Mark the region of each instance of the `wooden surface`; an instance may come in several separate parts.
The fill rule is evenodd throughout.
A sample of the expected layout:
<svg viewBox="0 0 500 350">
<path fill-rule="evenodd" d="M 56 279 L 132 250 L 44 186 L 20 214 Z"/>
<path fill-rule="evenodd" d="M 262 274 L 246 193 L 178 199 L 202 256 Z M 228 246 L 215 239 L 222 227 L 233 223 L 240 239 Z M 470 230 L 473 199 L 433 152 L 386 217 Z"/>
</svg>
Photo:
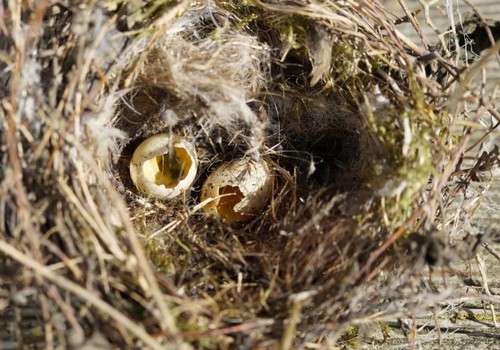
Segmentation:
<svg viewBox="0 0 500 350">
<path fill-rule="evenodd" d="M 500 273 L 500 173 L 498 168 L 494 174 L 485 174 L 483 183 L 476 183 L 472 186 L 470 194 L 481 193 L 486 186 L 490 188 L 480 196 L 481 205 L 469 222 L 463 223 L 461 229 L 476 234 L 489 234 L 488 249 L 481 245 L 477 251 L 480 259 L 485 263 L 482 267 L 476 258 L 467 261 L 457 260 L 452 262 L 449 268 L 439 269 L 432 274 L 427 271 L 424 275 L 424 280 L 430 283 L 441 293 L 447 293 L 447 299 L 436 308 L 436 314 L 426 313 L 415 315 L 415 319 L 393 320 L 386 329 L 386 341 L 380 342 L 384 338 L 382 330 L 373 330 L 373 341 L 363 341 L 354 347 L 362 349 L 455 349 L 465 350 L 500 349 L 500 327 L 495 327 L 491 307 L 494 307 L 498 324 L 500 325 Z M 445 33 L 450 26 L 450 20 L 446 12 L 445 1 L 438 0 L 431 6 L 430 17 L 440 32 Z M 500 21 L 500 2 L 496 0 L 472 0 L 470 1 L 485 18 Z M 500 86 L 500 65 L 498 59 L 491 59 L 487 67 L 488 86 L 486 94 L 493 94 Z M 472 8 L 464 2 L 452 0 L 453 16 L 457 24 L 471 12 Z M 439 38 L 430 26 L 426 24 L 424 16 L 421 12 L 417 17 L 422 26 L 424 34 L 431 43 L 437 43 Z M 422 47 L 422 43 L 411 24 L 403 24 L 398 28 L 418 45 Z M 495 145 L 500 147 L 500 133 L 498 129 L 488 140 L 482 149 L 491 150 Z M 383 1 L 397 16 L 403 16 L 404 12 L 400 6 L 398 0 Z M 486 299 L 488 294 L 485 290 L 485 280 L 491 297 L 498 303 L 491 305 L 481 301 L 481 296 L 467 300 L 463 299 L 464 295 L 477 296 L 481 295 Z M 418 0 L 405 0 L 412 12 L 421 8 Z M 414 343 L 411 343 L 411 329 L 415 325 L 418 334 Z M 452 217 L 460 202 L 450 209 L 448 215 Z M 426 3 L 434 2 L 429 0 L 421 0 Z M 455 270 L 453 274 L 445 270 Z M 477 147 L 471 154 L 478 151 Z"/>
<path fill-rule="evenodd" d="M 420 11 L 416 16 L 418 22 L 425 38 L 430 44 L 435 45 L 440 42 L 440 36 L 443 37 L 446 33 L 450 33 L 451 23 L 454 22 L 456 26 L 460 26 L 461 21 L 470 17 L 477 12 L 486 20 L 496 21 L 500 21 L 500 0 L 494 0 L 404 0 L 408 8 L 411 12 Z M 500 59 L 491 59 L 488 64 L 488 90 L 493 91 L 494 87 L 500 88 Z M 403 23 L 398 25 L 398 29 L 413 41 L 417 45 L 423 47 L 423 44 L 415 28 L 409 23 Z M 380 0 L 393 14 L 399 17 L 403 17 L 406 14 L 400 5 L 398 0 Z M 429 4 L 429 14 L 430 24 L 427 20 L 422 6 L 419 2 Z M 452 6 L 447 8 L 447 4 Z"/>
</svg>

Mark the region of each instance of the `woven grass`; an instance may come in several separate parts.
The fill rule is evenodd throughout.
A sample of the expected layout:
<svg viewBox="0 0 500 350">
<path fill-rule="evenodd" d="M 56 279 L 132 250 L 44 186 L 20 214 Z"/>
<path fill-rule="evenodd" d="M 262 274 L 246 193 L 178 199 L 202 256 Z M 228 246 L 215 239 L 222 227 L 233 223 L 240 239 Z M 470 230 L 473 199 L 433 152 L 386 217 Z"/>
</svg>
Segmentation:
<svg viewBox="0 0 500 350">
<path fill-rule="evenodd" d="M 484 90 L 483 66 L 499 52 L 493 36 L 476 60 L 464 59 L 463 50 L 431 49 L 420 43 L 413 43 L 398 30 L 398 22 L 409 22 L 419 29 L 418 17 L 396 18 L 378 2 L 288 1 L 83 1 L 64 3 L 13 0 L 0 3 L 0 148 L 0 252 L 1 280 L 0 311 L 5 327 L 1 340 L 6 348 L 54 348 L 295 349 L 348 346 L 360 326 L 373 327 L 384 321 L 429 310 L 447 297 L 418 287 L 419 275 L 430 265 L 443 265 L 457 257 L 469 259 L 483 236 L 472 236 L 464 229 L 483 193 L 474 193 L 473 205 L 451 219 L 445 215 L 455 205 L 465 209 L 462 195 L 473 181 L 486 181 L 498 164 L 498 147 L 490 147 L 500 121 L 495 93 Z M 273 197 L 262 213 L 249 222 L 230 225 L 203 212 L 199 197 L 203 180 L 222 162 L 243 157 L 268 160 L 275 176 Z M 149 198 L 135 189 L 127 169 L 134 150 L 144 138 L 162 132 L 178 133 L 195 144 L 200 162 L 196 184 L 180 198 L 168 201 Z M 475 132 L 483 146 L 464 158 Z M 476 18 L 478 25 L 489 28 L 481 18 Z"/>
</svg>

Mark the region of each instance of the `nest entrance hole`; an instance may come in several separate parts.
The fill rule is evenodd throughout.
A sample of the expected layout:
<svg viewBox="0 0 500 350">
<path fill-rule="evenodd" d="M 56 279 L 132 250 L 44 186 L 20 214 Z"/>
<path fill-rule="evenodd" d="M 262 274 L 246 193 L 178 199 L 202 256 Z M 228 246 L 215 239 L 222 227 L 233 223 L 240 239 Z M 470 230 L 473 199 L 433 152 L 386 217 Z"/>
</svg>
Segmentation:
<svg viewBox="0 0 500 350">
<path fill-rule="evenodd" d="M 307 149 L 312 155 L 315 167 L 315 171 L 311 175 L 312 179 L 322 185 L 338 185 L 335 187 L 341 187 L 347 181 L 353 180 L 353 172 L 360 160 L 360 134 L 355 130 L 330 130 L 312 139 L 309 143 Z"/>
<path fill-rule="evenodd" d="M 336 129 L 334 128 L 308 134 L 296 135 L 290 144 L 291 150 L 298 153 L 303 161 L 299 167 L 297 182 L 304 191 L 308 192 L 314 189 L 323 188 L 327 188 L 333 191 L 338 191 L 345 192 L 357 187 L 359 179 L 357 175 L 359 170 L 362 159 L 361 134 L 359 130 L 355 128 L 349 129 Z M 294 162 L 288 165 L 295 166 L 299 163 Z"/>
</svg>

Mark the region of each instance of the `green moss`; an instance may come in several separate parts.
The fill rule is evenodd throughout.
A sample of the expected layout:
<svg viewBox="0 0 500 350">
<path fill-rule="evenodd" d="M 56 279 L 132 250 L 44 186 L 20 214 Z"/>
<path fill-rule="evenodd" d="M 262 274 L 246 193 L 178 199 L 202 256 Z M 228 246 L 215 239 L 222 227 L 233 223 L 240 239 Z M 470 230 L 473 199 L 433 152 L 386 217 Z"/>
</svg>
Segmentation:
<svg viewBox="0 0 500 350">
<path fill-rule="evenodd" d="M 366 148 L 364 167 L 362 171 L 366 186 L 376 192 L 383 200 L 383 204 L 380 208 L 384 215 L 391 218 L 391 222 L 386 222 L 390 229 L 400 225 L 408 218 L 430 178 L 436 174 L 437 170 L 434 163 L 437 156 L 443 152 L 441 139 L 435 132 L 445 127 L 446 116 L 442 114 L 436 114 L 437 106 L 428 103 L 419 82 L 415 80 L 410 80 L 410 91 L 402 98 L 382 94 L 387 102 L 383 105 L 373 100 L 370 94 L 365 94 L 363 98 L 365 105 Z"/>
<path fill-rule="evenodd" d="M 161 15 L 167 12 L 173 8 L 173 7 L 179 3 L 177 0 L 154 0 L 146 2 L 148 3 L 137 16 L 138 21 L 142 21 L 146 19 L 155 18 L 161 17 Z"/>
<path fill-rule="evenodd" d="M 189 248 L 178 239 L 174 242 L 177 244 L 172 244 L 166 241 L 166 238 L 162 237 L 160 238 L 154 238 L 147 241 L 146 246 L 147 251 L 149 254 L 150 258 L 158 270 L 169 275 L 177 275 L 182 269 L 182 267 L 189 263 L 190 255 Z"/>
<path fill-rule="evenodd" d="M 356 347 L 358 339 L 359 333 L 359 327 L 357 326 L 350 326 L 347 331 L 343 333 L 344 334 L 340 337 L 340 341 L 347 345 L 351 347 Z"/>
<path fill-rule="evenodd" d="M 493 314 L 490 313 L 492 312 L 475 313 L 464 311 L 460 311 L 455 314 L 452 319 L 453 321 L 454 322 L 468 320 L 472 321 L 489 322 L 493 322 L 494 321 Z"/>
</svg>

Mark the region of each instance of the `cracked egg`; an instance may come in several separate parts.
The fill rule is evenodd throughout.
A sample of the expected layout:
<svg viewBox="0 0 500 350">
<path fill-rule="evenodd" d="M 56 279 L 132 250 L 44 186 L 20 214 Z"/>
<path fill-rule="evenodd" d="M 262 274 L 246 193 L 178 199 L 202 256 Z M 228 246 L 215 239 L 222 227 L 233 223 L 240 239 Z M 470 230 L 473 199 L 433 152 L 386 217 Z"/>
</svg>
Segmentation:
<svg viewBox="0 0 500 350">
<path fill-rule="evenodd" d="M 130 174 L 133 182 L 138 189 L 146 195 L 162 199 L 170 199 L 178 196 L 184 191 L 190 188 L 194 181 L 197 173 L 198 161 L 196 151 L 193 145 L 185 139 L 177 135 L 172 134 L 162 133 L 150 137 L 146 139 L 138 146 L 133 155 L 130 164 Z"/>
<path fill-rule="evenodd" d="M 207 212 L 223 218 L 229 224 L 236 222 L 244 222 L 256 217 L 263 209 L 267 203 L 272 193 L 273 177 L 272 171 L 265 160 L 255 161 L 248 159 L 240 159 L 222 164 L 211 173 L 205 182 L 202 189 L 201 198 L 202 202 L 207 201 L 203 208 Z"/>
</svg>

